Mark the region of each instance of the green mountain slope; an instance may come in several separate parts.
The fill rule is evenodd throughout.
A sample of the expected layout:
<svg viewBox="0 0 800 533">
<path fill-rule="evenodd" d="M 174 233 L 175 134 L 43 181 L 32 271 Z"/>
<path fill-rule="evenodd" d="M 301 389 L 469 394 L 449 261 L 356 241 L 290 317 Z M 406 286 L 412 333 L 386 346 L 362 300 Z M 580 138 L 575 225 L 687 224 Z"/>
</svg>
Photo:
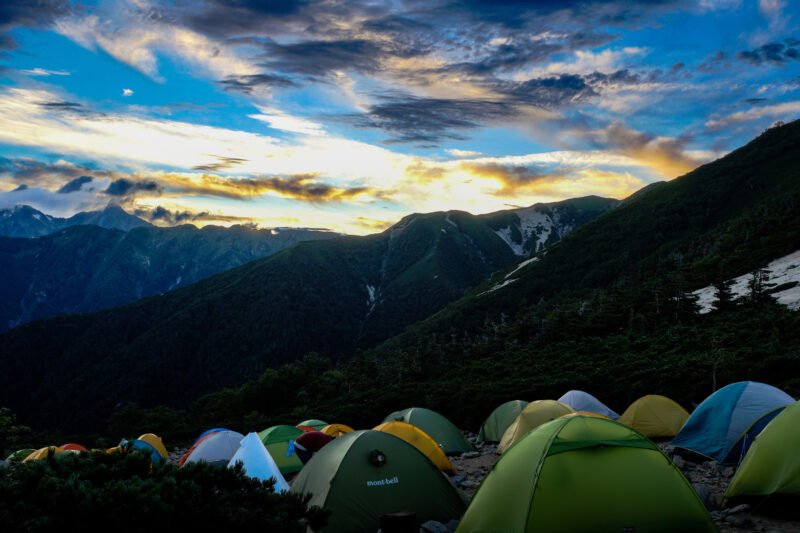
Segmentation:
<svg viewBox="0 0 800 533">
<path fill-rule="evenodd" d="M 198 280 L 268 255 L 299 241 L 332 238 L 335 233 L 301 230 L 284 231 L 274 234 L 269 230 L 254 230 L 240 226 L 229 228 L 210 226 L 200 229 L 190 225 L 168 228 L 138 226 L 126 231 L 107 229 L 94 225 L 78 225 L 38 238 L 16 239 L 0 237 L 0 264 L 5 274 L 0 281 L 0 331 L 35 319 L 57 315 L 96 311 L 188 285 Z M 118 208 L 114 211 L 109 208 L 100 213 L 114 212 L 123 220 L 130 216 Z"/>
<path fill-rule="evenodd" d="M 271 256 L 206 279 L 191 286 L 100 313 L 62 317 L 25 324 L 0 336 L 0 363 L 5 371 L 0 377 L 0 402 L 39 424 L 88 427 L 105 418 L 118 404 L 133 401 L 146 405 L 160 404 L 183 405 L 205 392 L 227 385 L 242 383 L 270 365 L 291 361 L 312 350 L 332 357 L 352 355 L 358 348 L 370 346 L 400 332 L 403 328 L 434 313 L 491 274 L 512 264 L 518 257 L 483 217 L 453 211 L 409 216 L 382 234 L 300 243 Z M 59 395 L 72 416 L 68 417 L 32 399 Z M 605 199 L 593 206 L 594 212 L 610 209 L 619 202 Z M 578 222 L 565 216 L 566 222 L 577 226 Z"/>
</svg>

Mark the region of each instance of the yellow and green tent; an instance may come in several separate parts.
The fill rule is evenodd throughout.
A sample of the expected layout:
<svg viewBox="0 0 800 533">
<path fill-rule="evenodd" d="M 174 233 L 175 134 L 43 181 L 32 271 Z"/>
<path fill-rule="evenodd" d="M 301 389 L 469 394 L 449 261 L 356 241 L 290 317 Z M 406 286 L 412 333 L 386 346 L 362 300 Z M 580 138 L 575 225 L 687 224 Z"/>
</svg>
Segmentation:
<svg viewBox="0 0 800 533">
<path fill-rule="evenodd" d="M 545 423 L 576 411 L 568 405 L 558 401 L 552 400 L 538 400 L 528 404 L 506 430 L 503 435 L 498 446 L 497 453 L 502 454 L 526 434 L 533 429 Z"/>
<path fill-rule="evenodd" d="M 649 438 L 668 437 L 675 437 L 690 415 L 683 407 L 671 399 L 661 395 L 646 395 L 633 402 L 619 418 L 620 422 L 636 430 Z"/>
</svg>

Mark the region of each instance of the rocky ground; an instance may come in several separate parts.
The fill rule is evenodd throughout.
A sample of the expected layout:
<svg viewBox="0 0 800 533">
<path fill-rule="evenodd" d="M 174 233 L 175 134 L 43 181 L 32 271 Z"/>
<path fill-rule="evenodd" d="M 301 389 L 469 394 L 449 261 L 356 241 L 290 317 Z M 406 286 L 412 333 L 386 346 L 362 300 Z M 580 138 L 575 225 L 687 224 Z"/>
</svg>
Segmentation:
<svg viewBox="0 0 800 533">
<path fill-rule="evenodd" d="M 800 521 L 791 521 L 764 514 L 747 504 L 734 505 L 724 499 L 724 493 L 734 473 L 734 468 L 720 465 L 713 461 L 697 463 L 674 456 L 674 461 L 693 486 L 709 510 L 721 533 L 761 532 L 766 533 L 800 533 Z M 450 457 L 455 473 L 450 479 L 458 487 L 471 498 L 483 479 L 500 457 L 496 453 L 497 445 L 478 443 L 474 435 L 467 433 L 468 438 L 473 442 L 477 451 Z M 446 533 L 454 531 L 457 523 L 454 521 L 447 524 L 428 522 L 422 525 L 421 533 Z M 168 461 L 177 464 L 187 449 L 176 449 L 169 453 Z M 673 448 L 664 442 L 658 445 L 668 456 L 673 457 Z"/>
</svg>

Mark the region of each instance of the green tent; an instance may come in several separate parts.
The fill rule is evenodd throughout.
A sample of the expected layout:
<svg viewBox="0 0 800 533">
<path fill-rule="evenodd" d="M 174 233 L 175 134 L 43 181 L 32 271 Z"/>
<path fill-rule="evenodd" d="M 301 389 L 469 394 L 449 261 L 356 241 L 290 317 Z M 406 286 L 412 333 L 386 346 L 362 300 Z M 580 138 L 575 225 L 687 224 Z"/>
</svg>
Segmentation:
<svg viewBox="0 0 800 533">
<path fill-rule="evenodd" d="M 25 458 L 37 450 L 33 449 L 21 449 L 23 450 L 18 450 L 10 454 L 5 460 L 5 461 L 9 463 L 22 462 Z"/>
<path fill-rule="evenodd" d="M 482 442 L 499 442 L 505 431 L 529 403 L 529 402 L 521 400 L 513 400 L 504 403 L 496 408 L 486 419 L 480 429 L 479 434 L 479 440 Z"/>
<path fill-rule="evenodd" d="M 770 422 L 756 437 L 731 481 L 726 492 L 728 498 L 747 495 L 756 496 L 775 494 L 785 494 L 800 495 L 800 456 L 797 452 L 800 448 L 800 402 L 796 402 L 786 408 Z"/>
<path fill-rule="evenodd" d="M 318 419 L 308 419 L 297 424 L 297 426 L 304 426 L 313 428 L 318 431 L 325 427 L 329 425 L 328 423 Z"/>
<path fill-rule="evenodd" d="M 598 531 L 673 532 L 677 531 L 710 532 L 718 531 L 708 512 L 690 484 L 673 463 L 649 440 L 637 432 L 610 419 L 581 415 L 573 415 L 548 422 L 529 432 L 503 455 L 481 484 L 455 533 L 500 531 L 509 532 L 558 532 Z"/>
<path fill-rule="evenodd" d="M 401 421 L 417 426 L 430 436 L 442 449 L 447 454 L 453 454 L 473 451 L 474 447 L 467 440 L 459 429 L 446 418 L 435 411 L 423 408 L 412 407 L 401 411 L 392 412 L 382 422 Z"/>
<path fill-rule="evenodd" d="M 466 505 L 457 490 L 428 458 L 409 443 L 393 435 L 379 431 L 362 430 L 343 435 L 333 440 L 312 457 L 294 481 L 290 493 L 311 493 L 310 505 L 315 505 L 331 511 L 325 531 L 376 531 L 380 526 L 380 515 L 403 511 L 415 512 L 420 523 L 430 520 L 445 522 L 460 518 Z"/>
<path fill-rule="evenodd" d="M 302 429 L 287 425 L 273 426 L 262 431 L 258 435 L 265 447 L 283 475 L 296 472 L 302 469 L 303 465 L 297 455 L 292 453 L 287 456 L 290 441 L 305 433 Z"/>
</svg>

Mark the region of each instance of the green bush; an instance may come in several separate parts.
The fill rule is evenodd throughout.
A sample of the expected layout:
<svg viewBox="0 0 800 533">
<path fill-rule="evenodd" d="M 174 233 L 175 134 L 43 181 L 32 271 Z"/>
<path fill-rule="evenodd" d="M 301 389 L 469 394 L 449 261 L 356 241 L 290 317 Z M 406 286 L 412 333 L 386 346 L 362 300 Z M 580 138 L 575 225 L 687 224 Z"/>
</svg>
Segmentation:
<svg viewBox="0 0 800 533">
<path fill-rule="evenodd" d="M 316 531 L 325 525 L 327 512 L 315 507 L 307 507 L 309 496 L 275 493 L 272 482 L 264 482 L 247 477 L 239 464 L 236 468 L 219 468 L 206 463 L 196 463 L 180 468 L 168 463 L 153 464 L 147 454 L 91 452 L 78 454 L 59 454 L 43 460 L 15 465 L 0 471 L 0 532 L 75 531 L 90 532 L 99 531 L 133 532 L 230 530 L 251 526 L 261 531 L 282 532 L 304 532 L 309 527 Z"/>
</svg>

